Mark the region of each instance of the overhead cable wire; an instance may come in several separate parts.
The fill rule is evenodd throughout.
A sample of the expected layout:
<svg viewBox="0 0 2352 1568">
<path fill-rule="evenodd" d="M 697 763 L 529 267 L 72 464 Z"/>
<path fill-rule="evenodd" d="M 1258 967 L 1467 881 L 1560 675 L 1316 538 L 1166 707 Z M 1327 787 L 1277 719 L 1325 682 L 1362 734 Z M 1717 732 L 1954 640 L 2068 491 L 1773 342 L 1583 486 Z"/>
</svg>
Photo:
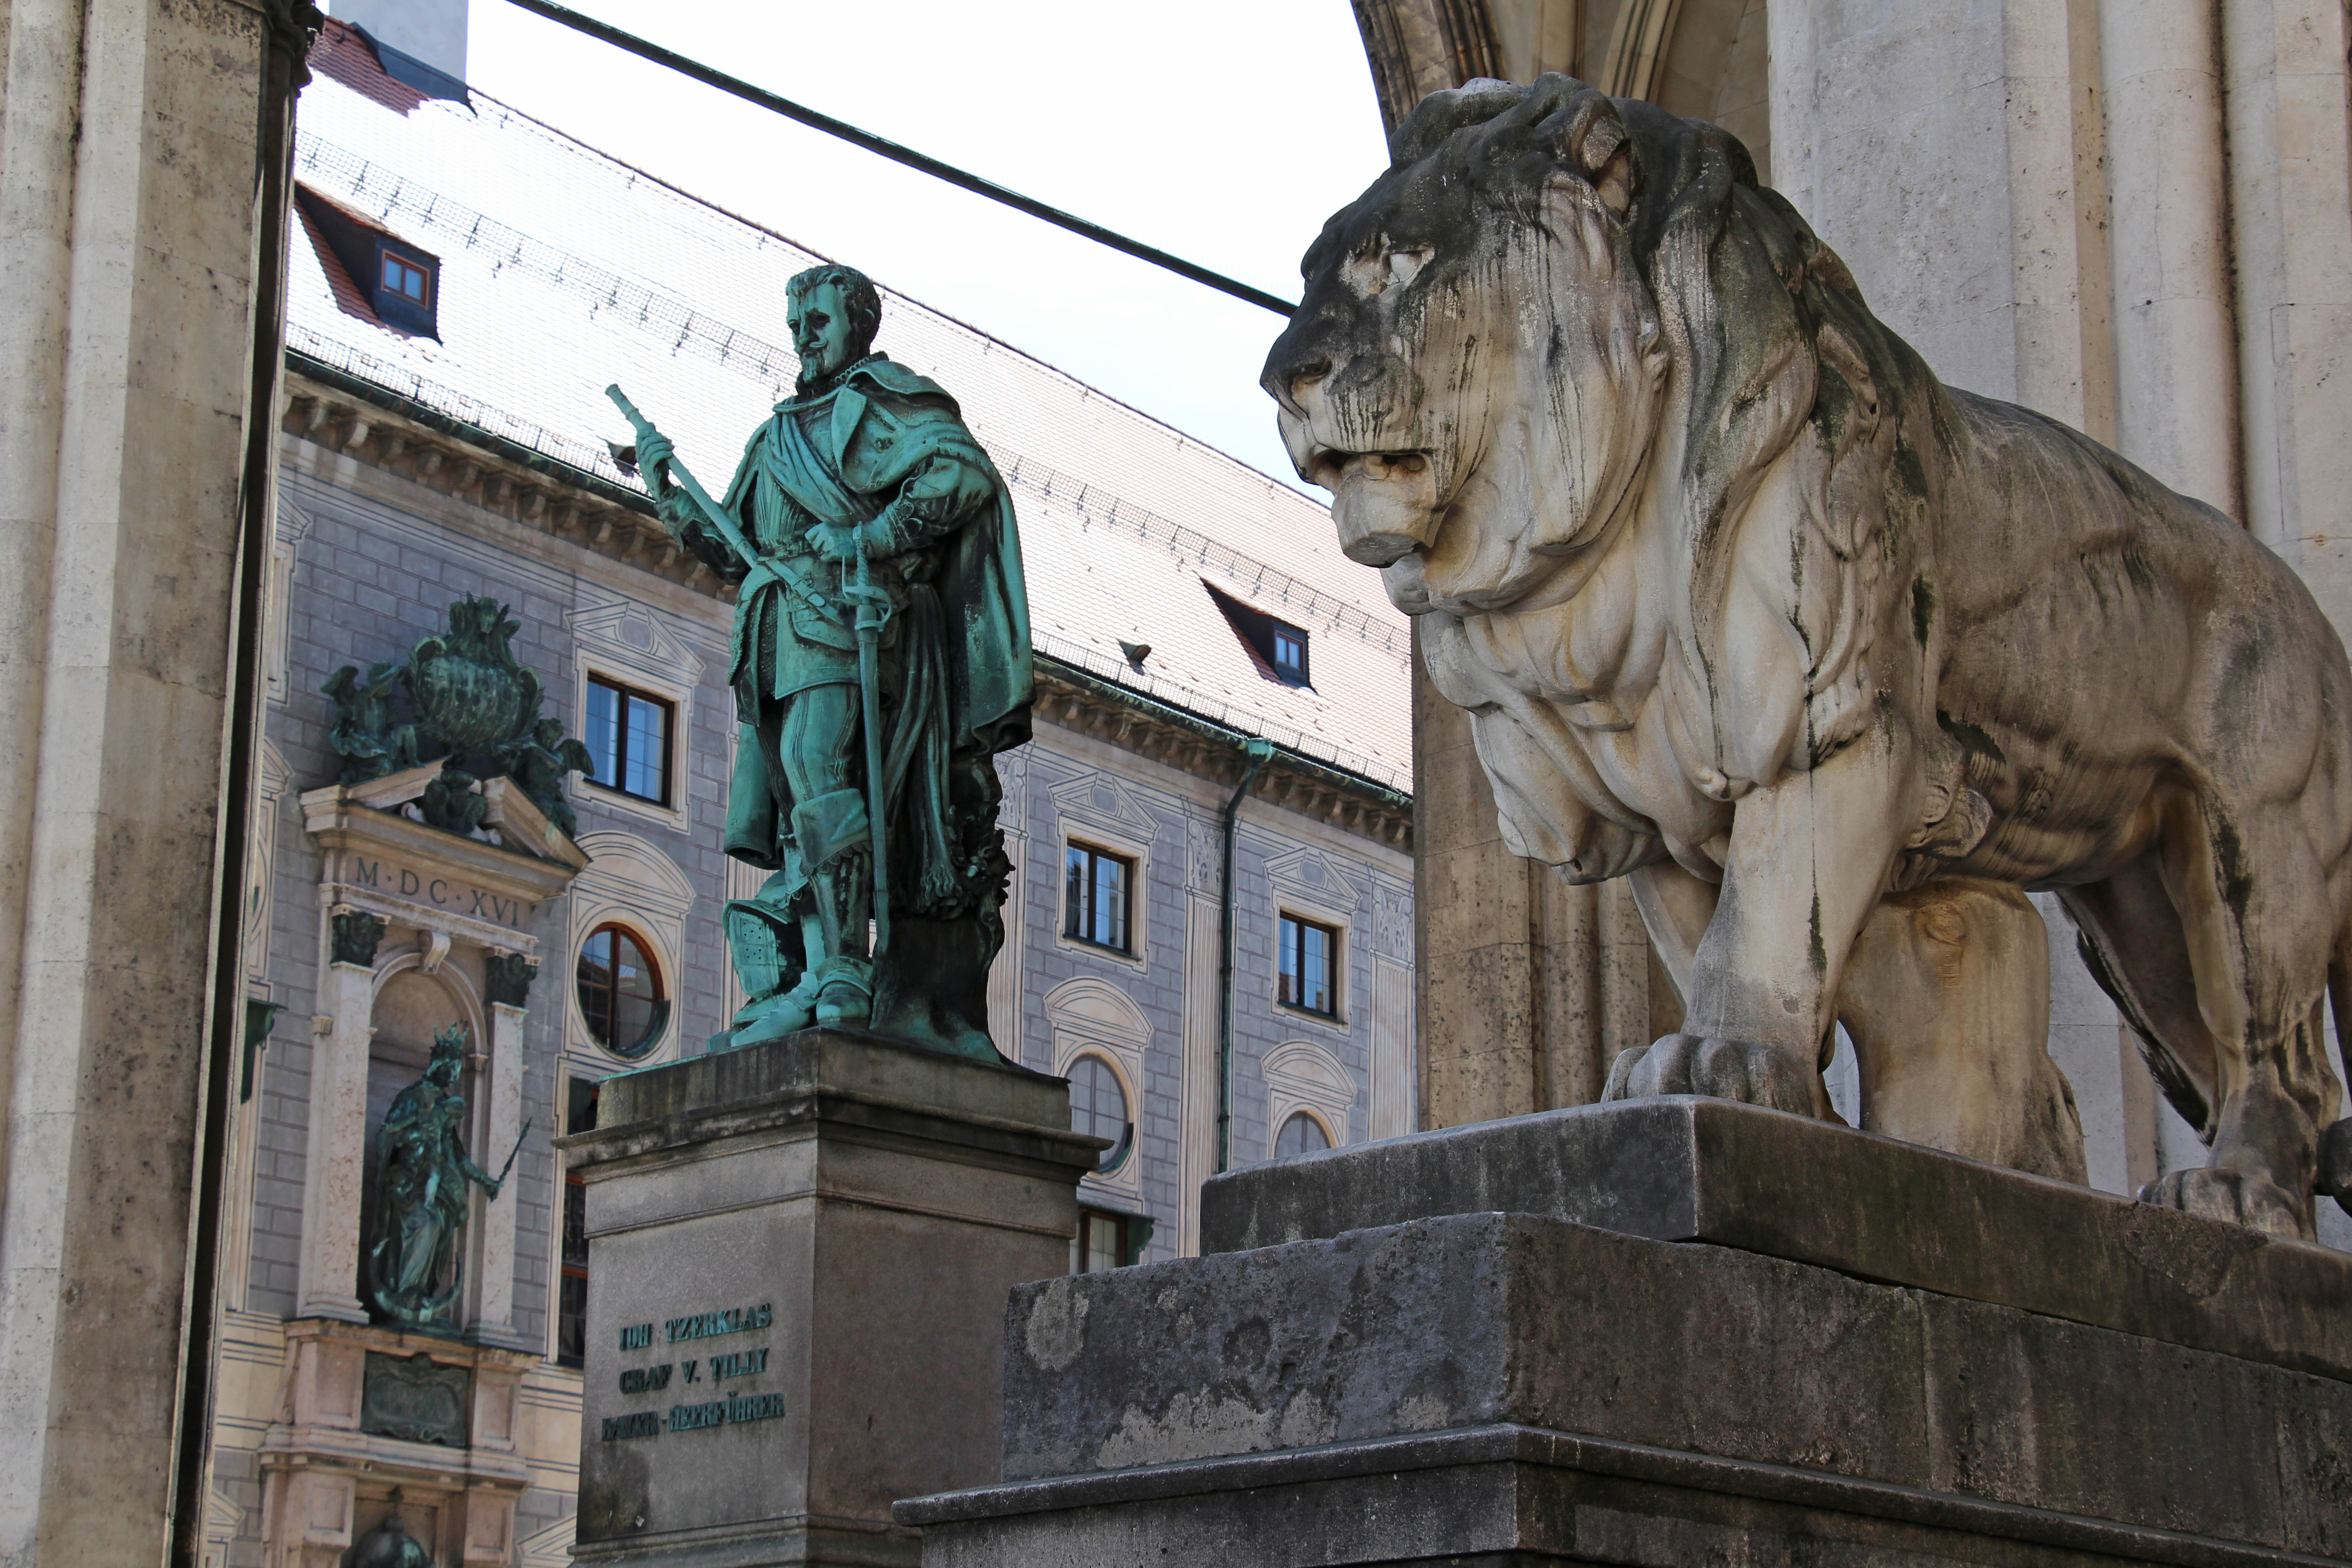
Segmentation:
<svg viewBox="0 0 2352 1568">
<path fill-rule="evenodd" d="M 791 120 L 1105 246 L 1286 317 L 1297 310 L 1294 302 L 1166 252 L 814 110 L 550 0 L 507 0 L 510 4 Z"/>
</svg>

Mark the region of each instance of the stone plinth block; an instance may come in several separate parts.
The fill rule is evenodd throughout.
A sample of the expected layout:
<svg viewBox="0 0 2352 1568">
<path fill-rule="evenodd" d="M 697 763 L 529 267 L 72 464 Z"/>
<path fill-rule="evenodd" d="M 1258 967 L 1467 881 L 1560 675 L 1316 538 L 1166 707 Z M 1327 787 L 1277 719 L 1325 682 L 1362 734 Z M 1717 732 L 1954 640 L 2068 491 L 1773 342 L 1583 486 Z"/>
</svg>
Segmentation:
<svg viewBox="0 0 2352 1568">
<path fill-rule="evenodd" d="M 1202 1251 L 1234 1251 L 1431 1216 L 1493 1210 L 1540 1214 L 1654 1240 L 1704 1241 L 2348 1380 L 2352 1373 L 2352 1260 L 2341 1253 L 1762 1108 L 1711 1098 L 1669 1097 L 1593 1105 L 1434 1131 L 1244 1169 L 1212 1179 L 1202 1191 Z"/>
<path fill-rule="evenodd" d="M 2041 1271 L 2107 1268 L 2106 1285 L 2127 1288 L 2084 1214 L 2088 1194 L 1960 1161 L 1922 1166 L 1919 1151 L 1824 1127 L 1774 1141 L 1778 1114 L 1684 1100 L 1555 1114 L 1323 1155 L 1222 1182 L 1213 1237 L 1229 1245 L 1287 1229 L 1310 1235 L 1182 1261 L 1022 1286 L 1007 1316 L 1003 1482 L 900 1505 L 897 1518 L 926 1531 L 924 1561 L 934 1568 L 1555 1563 L 1827 1564 L 2311 1563 L 2352 1556 L 2352 1382 L 2288 1364 L 2326 1359 L 2307 1332 L 2299 1345 L 2256 1344 L 2267 1321 L 2250 1305 L 2242 1346 L 2255 1357 L 1999 1301 L 1993 1286 L 2032 1271 L 1993 1258 L 2039 1251 Z M 2273 1276 L 2352 1300 L 2352 1258 L 2173 1214 L 2166 1230 L 2130 1233 L 2131 1214 L 2108 1214 L 2118 1233 L 2180 1238 L 2179 1256 L 2236 1258 L 2236 1267 L 2208 1274 L 2201 1299 L 2250 1298 Z M 1762 1205 L 1787 1183 L 1847 1224 L 1791 1213 L 1775 1221 Z M 1509 1206 L 1607 1209 L 1608 1226 Z M 1787 1254 L 1843 1247 L 1844 1266 Z M 1342 1223 L 1351 1201 L 1377 1217 L 1361 1229 Z M 1614 1196 L 1579 1194 L 1604 1175 Z"/>
<path fill-rule="evenodd" d="M 1078 1183 L 1102 1145 L 1070 1132 L 1064 1081 L 856 1036 L 813 1030 L 781 1041 L 634 1072 L 605 1081 L 597 1129 L 562 1140 L 571 1169 L 585 1180 L 591 1256 L 576 1557 L 583 1563 L 747 1568 L 777 1563 L 911 1564 L 919 1559 L 916 1532 L 888 1521 L 892 1500 L 996 1479 L 999 1465 L 1003 1302 L 1014 1284 L 1066 1272 Z"/>
</svg>

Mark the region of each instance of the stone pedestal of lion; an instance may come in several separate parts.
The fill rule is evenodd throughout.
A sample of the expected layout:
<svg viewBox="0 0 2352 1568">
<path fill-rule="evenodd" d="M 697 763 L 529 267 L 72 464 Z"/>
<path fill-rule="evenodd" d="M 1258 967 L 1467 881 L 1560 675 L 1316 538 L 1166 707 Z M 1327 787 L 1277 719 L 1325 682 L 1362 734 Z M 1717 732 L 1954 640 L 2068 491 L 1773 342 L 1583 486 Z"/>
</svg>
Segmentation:
<svg viewBox="0 0 2352 1568">
<path fill-rule="evenodd" d="M 1019 1288 L 1007 1318 L 1004 1483 L 898 1505 L 936 1568 L 1138 1563 L 2266 1563 L 2352 1559 L 2352 1258 L 2313 1244 L 2315 1203 L 2352 1194 L 2352 1136 L 2325 1052 L 2326 1008 L 2352 1006 L 2352 668 L 2296 576 L 2228 520 L 2040 415 L 1948 388 L 1872 315 L 1845 269 L 1721 130 L 1553 77 L 1434 94 L 1395 133 L 1391 171 L 1329 224 L 1306 261 L 1306 299 L 1265 371 L 1299 472 L 1332 489 L 1342 543 L 1416 617 L 1434 688 L 1468 712 L 1509 846 L 1577 883 L 1625 877 L 1686 1008 L 1685 1032 L 1623 1054 L 1599 1104 L 1273 1163 L 1209 1184 L 1200 1258 Z M 2056 889 L 2165 1090 L 2212 1153 L 2129 1202 L 2088 1191 L 2073 1093 L 2047 1053 L 2047 936 L 2026 890 Z M 1857 1047 L 1862 1129 L 1839 1126 L 1820 1075 L 1840 1026 Z"/>
</svg>

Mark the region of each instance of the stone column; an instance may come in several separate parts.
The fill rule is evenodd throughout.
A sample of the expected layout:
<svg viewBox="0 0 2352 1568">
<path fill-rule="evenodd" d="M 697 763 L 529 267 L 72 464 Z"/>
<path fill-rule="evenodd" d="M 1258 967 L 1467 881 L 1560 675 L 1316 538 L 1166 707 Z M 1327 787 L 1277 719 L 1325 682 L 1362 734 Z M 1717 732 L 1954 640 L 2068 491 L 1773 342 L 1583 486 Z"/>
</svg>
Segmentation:
<svg viewBox="0 0 2352 1568">
<path fill-rule="evenodd" d="M 0 16 L 0 1427 L 10 1435 L 10 1462 L 0 1472 L 0 1561 L 155 1562 L 169 1523 L 185 1346 L 206 1344 L 209 1319 L 188 1327 L 190 1210 L 204 1090 L 230 664 L 232 604 L 257 333 L 264 84 L 273 47 L 268 7 L 221 0 L 13 0 Z"/>
<path fill-rule="evenodd" d="M 1897 6 L 1846 6 L 1829 0 L 1779 0 L 1770 7 L 1774 184 L 1848 264 L 1874 311 L 1905 336 L 1946 383 L 2036 407 L 2105 440 L 2113 437 L 2113 368 L 2109 353 L 2095 13 L 2089 0 L 1930 0 Z"/>
<path fill-rule="evenodd" d="M 2352 489 L 2352 149 L 2347 149 L 2347 19 L 2338 0 L 2221 0 L 2229 188 L 2235 275 L 2247 525 L 2299 570 L 2341 633 L 2352 628 L 2352 529 L 2346 524 L 2345 500 Z"/>
<path fill-rule="evenodd" d="M 337 957 L 330 963 L 320 996 L 329 1028 L 313 1045 L 306 1151 L 305 1194 L 295 1315 L 365 1322 L 368 1315 L 356 1293 L 365 1164 L 366 1104 L 373 994 L 373 950 L 384 927 L 371 916 L 346 913 L 335 915 Z"/>
<path fill-rule="evenodd" d="M 2163 482 L 2243 520 L 2239 478 L 2238 395 L 2221 68 L 2210 0 L 2101 0 L 2099 20 L 2100 73 L 2105 93 L 2116 374 L 2116 447 Z"/>
<path fill-rule="evenodd" d="M 495 1202 L 475 1194 L 475 1265 L 479 1284 L 475 1331 L 485 1342 L 520 1347 L 513 1323 L 513 1291 L 518 1199 L 509 1192 Z M 488 1131 L 478 1161 L 496 1175 L 497 1166 L 517 1144 L 521 1122 L 525 1008 L 520 1004 L 496 1000 L 488 1006 L 491 1019 L 485 1125 Z"/>
</svg>

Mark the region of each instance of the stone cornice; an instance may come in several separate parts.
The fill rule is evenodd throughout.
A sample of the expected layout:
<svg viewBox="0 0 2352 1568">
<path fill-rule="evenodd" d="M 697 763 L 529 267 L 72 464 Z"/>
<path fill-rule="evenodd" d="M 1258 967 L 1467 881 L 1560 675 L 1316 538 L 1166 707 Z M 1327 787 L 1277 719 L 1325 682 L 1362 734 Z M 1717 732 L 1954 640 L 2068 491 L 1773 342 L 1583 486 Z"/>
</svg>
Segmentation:
<svg viewBox="0 0 2352 1568">
<path fill-rule="evenodd" d="M 1154 701 L 1042 655 L 1036 660 L 1035 715 L 1040 719 L 1226 785 L 1239 783 L 1244 769 L 1241 748 L 1245 733 Z M 1253 796 L 1411 853 L 1413 845 L 1412 798 L 1360 777 L 1278 748 L 1252 787 Z"/>
<path fill-rule="evenodd" d="M 353 378 L 328 378 L 324 367 L 289 366 L 283 431 L 463 502 L 547 531 L 666 580 L 731 603 L 735 593 L 699 560 L 669 538 L 646 498 Z"/>
</svg>

